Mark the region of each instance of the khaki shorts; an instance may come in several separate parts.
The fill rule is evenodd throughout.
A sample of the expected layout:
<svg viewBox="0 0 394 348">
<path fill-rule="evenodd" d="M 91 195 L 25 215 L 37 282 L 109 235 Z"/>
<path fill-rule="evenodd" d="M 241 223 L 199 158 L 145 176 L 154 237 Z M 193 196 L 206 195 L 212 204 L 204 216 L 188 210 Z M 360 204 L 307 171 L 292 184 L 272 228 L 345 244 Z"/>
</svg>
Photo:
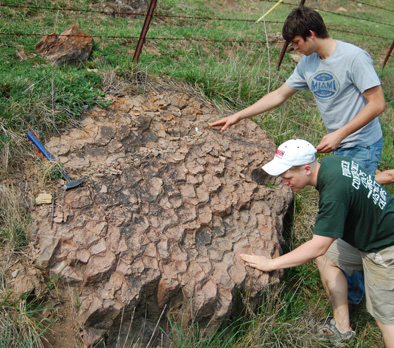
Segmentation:
<svg viewBox="0 0 394 348">
<path fill-rule="evenodd" d="M 371 253 L 363 252 L 352 246 L 341 239 L 337 239 L 326 252 L 325 256 L 349 275 L 364 269 L 366 306 L 369 313 L 377 320 L 385 325 L 394 325 L 394 246 L 389 247 L 376 253 Z"/>
</svg>

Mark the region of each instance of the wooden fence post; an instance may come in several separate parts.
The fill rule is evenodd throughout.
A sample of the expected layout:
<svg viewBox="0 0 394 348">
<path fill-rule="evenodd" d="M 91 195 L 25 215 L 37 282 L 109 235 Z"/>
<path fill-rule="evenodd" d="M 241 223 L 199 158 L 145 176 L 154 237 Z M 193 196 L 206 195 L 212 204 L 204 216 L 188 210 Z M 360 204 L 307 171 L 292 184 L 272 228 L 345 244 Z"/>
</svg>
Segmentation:
<svg viewBox="0 0 394 348">
<path fill-rule="evenodd" d="M 153 13 L 157 3 L 157 0 L 151 0 L 151 2 L 146 16 L 140 36 L 137 45 L 133 58 L 133 63 L 139 62 L 138 61 L 139 57 L 142 50 L 142 48 L 145 42 L 146 35 L 149 29 L 149 26 L 153 16 Z"/>
</svg>

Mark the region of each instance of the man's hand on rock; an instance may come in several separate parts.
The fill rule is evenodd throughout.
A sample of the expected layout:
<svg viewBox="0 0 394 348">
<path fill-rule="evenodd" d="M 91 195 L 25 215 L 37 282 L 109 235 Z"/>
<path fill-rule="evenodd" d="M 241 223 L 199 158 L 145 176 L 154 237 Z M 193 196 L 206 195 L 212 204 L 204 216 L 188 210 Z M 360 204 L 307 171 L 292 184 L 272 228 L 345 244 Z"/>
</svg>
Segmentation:
<svg viewBox="0 0 394 348">
<path fill-rule="evenodd" d="M 209 124 L 210 127 L 221 127 L 220 130 L 223 131 L 227 129 L 229 127 L 239 122 L 240 120 L 237 114 L 233 114 L 233 115 L 228 116 L 221 119 L 215 122 Z"/>
<path fill-rule="evenodd" d="M 276 269 L 274 266 L 274 260 L 266 257 L 264 256 L 254 255 L 252 252 L 252 255 L 244 254 L 239 254 L 240 258 L 244 261 L 246 265 L 257 269 L 266 272 L 270 272 Z"/>
</svg>

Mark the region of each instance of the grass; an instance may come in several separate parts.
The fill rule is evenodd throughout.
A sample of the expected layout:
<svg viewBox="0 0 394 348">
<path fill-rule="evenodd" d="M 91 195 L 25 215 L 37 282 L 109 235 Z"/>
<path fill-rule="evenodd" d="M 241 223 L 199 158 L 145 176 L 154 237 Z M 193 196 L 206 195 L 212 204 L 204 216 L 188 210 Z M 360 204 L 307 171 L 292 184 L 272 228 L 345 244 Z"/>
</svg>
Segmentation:
<svg viewBox="0 0 394 348">
<path fill-rule="evenodd" d="M 152 22 L 138 64 L 131 63 L 144 16 L 110 16 L 103 13 L 103 1 L 74 0 L 52 1 L 2 0 L 0 4 L 0 178 L 0 236 L 3 248 L 12 254 L 28 247 L 29 215 L 25 191 L 9 182 L 11 177 L 20 174 L 21 161 L 31 149 L 26 146 L 26 133 L 31 130 L 36 132 L 42 140 L 61 131 L 64 126 L 77 125 L 82 112 L 94 106 L 107 107 L 103 97 L 108 92 L 118 94 L 143 92 L 143 83 L 137 84 L 141 75 L 188 84 L 216 103 L 225 113 L 231 113 L 253 103 L 266 93 L 280 86 L 297 65 L 287 53 L 278 72 L 276 67 L 281 47 L 276 45 L 271 38 L 281 31 L 282 22 L 298 1 L 286 2 L 278 7 L 260 24 L 253 22 L 274 5 L 273 1 L 244 0 L 211 2 L 204 0 L 160 0 L 155 11 L 156 16 Z M 168 339 L 174 347 L 242 347 L 246 346 L 285 347 L 301 347 L 310 339 L 305 333 L 310 329 L 310 319 L 321 319 L 329 314 L 329 307 L 314 266 L 311 263 L 285 272 L 283 285 L 262 293 L 263 305 L 253 313 L 208 337 L 202 335 L 203 329 L 196 324 L 184 334 L 173 321 Z M 394 67 L 392 56 L 383 70 L 382 63 L 392 42 L 393 9 L 391 0 L 340 1 L 311 1 L 306 3 L 320 10 L 333 37 L 359 45 L 371 54 L 384 89 L 387 109 L 380 117 L 384 134 L 384 150 L 379 169 L 394 168 L 393 148 L 394 130 Z M 253 119 L 278 144 L 292 137 L 301 137 L 317 144 L 326 132 L 310 92 L 299 92 L 287 102 L 275 109 Z M 34 47 L 44 34 L 60 33 L 75 22 L 86 33 L 94 36 L 93 52 L 89 60 L 74 66 L 52 66 Z M 295 195 L 294 205 L 287 218 L 286 230 L 287 250 L 292 249 L 310 238 L 317 205 L 317 196 L 315 190 L 306 190 Z M 352 347 L 366 347 L 379 346 L 379 332 L 362 305 L 352 312 L 353 323 L 359 334 Z M 4 310 L 0 320 L 0 329 L 9 337 L 21 312 L 17 310 L 18 302 L 10 303 L 5 290 L 0 295 Z M 53 169 L 43 163 L 36 174 L 42 187 L 55 177 Z M 25 331 L 38 337 L 45 328 L 39 320 L 35 330 Z M 20 307 L 30 313 L 24 299 L 19 299 Z M 61 8 L 91 10 L 95 12 L 61 10 Z M 55 12 L 31 6 L 55 8 Z M 31 8 L 19 8 L 14 5 L 27 5 Z M 389 192 L 394 193 L 393 185 L 388 185 Z M 34 338 L 27 334 L 26 344 Z"/>
<path fill-rule="evenodd" d="M 30 221 L 30 217 L 28 214 L 28 205 L 25 198 L 19 190 L 15 188 L 0 184 L 0 240 L 10 253 L 21 250 L 26 244 L 27 237 L 25 232 Z"/>
<path fill-rule="evenodd" d="M 282 346 L 285 342 L 287 347 L 314 346 L 316 342 L 312 335 L 308 335 L 308 331 L 300 332 L 303 328 L 300 324 L 301 319 L 307 327 L 310 318 L 305 317 L 304 311 L 305 307 L 295 296 L 296 292 L 292 294 L 284 289 L 284 285 L 275 285 L 262 292 L 260 298 L 262 305 L 257 311 L 250 310 L 237 318 L 224 323 L 221 328 L 209 335 L 204 335 L 204 329 L 200 327 L 197 323 L 187 328 L 186 333 L 176 321 L 171 322 L 171 334 L 169 337 L 170 342 L 169 346 L 174 348 L 189 347 L 196 347 L 200 348 L 211 347 L 271 347 Z M 297 322 L 299 329 L 293 330 Z"/>
<path fill-rule="evenodd" d="M 43 317 L 40 315 L 43 309 L 42 304 L 29 300 L 27 296 L 24 296 L 15 300 L 11 300 L 9 295 L 4 289 L 0 289 L 0 297 L 2 301 L 0 304 L 0 348 L 29 348 L 33 347 L 42 348 L 46 347 L 41 339 L 45 333 L 50 327 L 54 321 Z"/>
<path fill-rule="evenodd" d="M 0 184 L 0 233 L 1 251 L 2 255 L 0 263 L 0 348 L 30 348 L 34 347 L 43 348 L 42 336 L 53 323 L 53 319 L 48 319 L 41 316 L 44 306 L 43 297 L 37 297 L 33 294 L 27 293 L 17 297 L 8 286 L 8 279 L 6 279 L 7 270 L 15 264 L 22 260 L 24 253 L 27 248 L 27 241 L 28 237 L 26 232 L 30 223 L 30 219 L 26 197 L 18 188 L 8 185 Z"/>
</svg>

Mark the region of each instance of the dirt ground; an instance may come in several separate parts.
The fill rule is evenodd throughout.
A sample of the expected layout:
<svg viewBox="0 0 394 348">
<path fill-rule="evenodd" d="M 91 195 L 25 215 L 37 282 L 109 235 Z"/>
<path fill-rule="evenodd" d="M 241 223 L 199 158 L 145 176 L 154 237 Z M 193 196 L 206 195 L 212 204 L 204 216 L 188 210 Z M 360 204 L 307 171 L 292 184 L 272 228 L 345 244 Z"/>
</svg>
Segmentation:
<svg viewBox="0 0 394 348">
<path fill-rule="evenodd" d="M 45 348 L 59 347 L 64 348 L 81 348 L 85 347 L 79 334 L 80 330 L 75 320 L 75 310 L 74 306 L 70 300 L 66 300 L 55 311 L 57 320 L 54 324 L 49 330 L 45 336 L 45 341 L 43 340 Z"/>
</svg>

